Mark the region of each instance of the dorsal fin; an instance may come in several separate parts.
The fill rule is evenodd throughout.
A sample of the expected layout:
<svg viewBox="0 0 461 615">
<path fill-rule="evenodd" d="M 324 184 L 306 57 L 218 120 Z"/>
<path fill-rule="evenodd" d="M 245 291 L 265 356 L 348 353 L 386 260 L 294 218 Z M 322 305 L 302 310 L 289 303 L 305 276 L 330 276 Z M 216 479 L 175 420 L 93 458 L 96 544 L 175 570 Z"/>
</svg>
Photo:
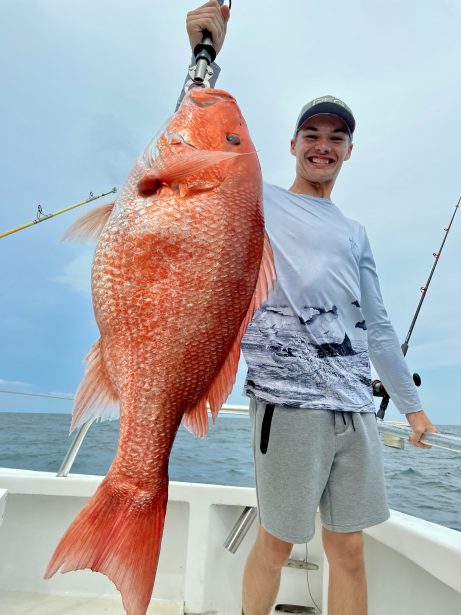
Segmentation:
<svg viewBox="0 0 461 615">
<path fill-rule="evenodd" d="M 86 214 L 79 218 L 67 229 L 61 240 L 68 241 L 95 242 L 99 237 L 114 207 L 114 202 L 112 202 L 95 208 Z"/>
<path fill-rule="evenodd" d="M 270 289 L 274 283 L 276 275 L 273 255 L 269 239 L 265 232 L 263 252 L 258 278 L 253 296 L 246 314 L 231 348 L 221 368 L 207 392 L 197 405 L 184 415 L 183 423 L 186 428 L 197 436 L 205 436 L 208 431 L 208 417 L 206 407 L 206 400 L 209 401 L 214 422 L 221 407 L 230 393 L 234 384 L 239 362 L 241 340 L 255 312 L 267 298 Z"/>
</svg>

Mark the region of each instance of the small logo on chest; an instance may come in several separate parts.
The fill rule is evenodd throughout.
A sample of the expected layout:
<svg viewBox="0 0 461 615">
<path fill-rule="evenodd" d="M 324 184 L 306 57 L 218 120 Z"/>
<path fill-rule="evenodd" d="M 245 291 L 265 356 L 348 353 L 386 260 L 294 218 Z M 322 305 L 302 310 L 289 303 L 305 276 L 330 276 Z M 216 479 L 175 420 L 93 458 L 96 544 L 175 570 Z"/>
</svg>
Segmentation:
<svg viewBox="0 0 461 615">
<path fill-rule="evenodd" d="M 359 255 L 359 249 L 357 244 L 353 238 L 351 237 L 349 237 L 349 242 L 351 251 L 357 256 Z"/>
</svg>

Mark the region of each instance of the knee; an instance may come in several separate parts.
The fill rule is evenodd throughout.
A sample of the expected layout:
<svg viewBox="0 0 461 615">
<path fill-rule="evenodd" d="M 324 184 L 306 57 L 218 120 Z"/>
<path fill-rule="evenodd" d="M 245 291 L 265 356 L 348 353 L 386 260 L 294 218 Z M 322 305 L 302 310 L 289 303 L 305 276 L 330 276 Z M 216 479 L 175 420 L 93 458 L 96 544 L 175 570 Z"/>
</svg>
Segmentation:
<svg viewBox="0 0 461 615">
<path fill-rule="evenodd" d="M 272 535 L 262 528 L 260 528 L 255 546 L 260 564 L 271 570 L 280 570 L 286 563 L 290 555 L 292 548 L 292 544 L 279 539 Z"/>
<path fill-rule="evenodd" d="M 364 566 L 363 541 L 363 531 L 346 533 L 333 532 L 324 528 L 323 531 L 323 543 L 325 552 L 328 559 L 329 565 L 333 567 L 338 566 L 343 570 L 351 573 L 357 573 L 363 570 Z"/>
</svg>

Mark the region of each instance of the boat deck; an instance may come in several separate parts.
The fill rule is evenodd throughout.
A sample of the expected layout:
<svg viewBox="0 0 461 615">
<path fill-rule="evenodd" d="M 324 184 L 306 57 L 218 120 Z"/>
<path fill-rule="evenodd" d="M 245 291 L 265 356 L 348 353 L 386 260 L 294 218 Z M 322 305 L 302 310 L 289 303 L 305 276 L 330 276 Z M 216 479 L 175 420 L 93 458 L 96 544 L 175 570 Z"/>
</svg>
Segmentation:
<svg viewBox="0 0 461 615">
<path fill-rule="evenodd" d="M 126 615 L 120 598 L 62 596 L 38 593 L 16 592 L 0 591 L 0 597 L 1 611 L 3 615 L 89 615 Z M 172 601 L 152 600 L 146 614 L 167 615 L 184 615 L 183 603 Z"/>
<path fill-rule="evenodd" d="M 0 615 L 125 615 L 120 596 L 111 582 L 103 575 L 86 570 L 56 575 L 45 581 L 42 576 L 52 551 L 65 530 L 100 484 L 102 477 L 75 475 L 60 479 L 51 473 L 0 468 Z M 256 505 L 255 490 L 247 488 L 171 482 L 165 526 L 153 597 L 147 614 L 215 613 L 221 615 L 237 615 L 241 613 L 241 593 L 243 568 L 250 549 L 256 538 L 257 524 L 253 522 L 236 553 L 231 553 L 223 546 L 243 511 Z M 369 612 L 375 615 L 453 615 L 461 612 L 461 532 L 392 510 L 387 521 L 364 530 L 364 550 L 368 582 Z M 299 565 L 284 567 L 277 602 L 297 608 L 318 606 L 327 615 L 328 567 L 321 541 L 321 520 L 317 512 L 315 537 L 307 545 L 295 545 L 290 558 Z M 305 560 L 316 566 L 304 567 Z"/>
</svg>

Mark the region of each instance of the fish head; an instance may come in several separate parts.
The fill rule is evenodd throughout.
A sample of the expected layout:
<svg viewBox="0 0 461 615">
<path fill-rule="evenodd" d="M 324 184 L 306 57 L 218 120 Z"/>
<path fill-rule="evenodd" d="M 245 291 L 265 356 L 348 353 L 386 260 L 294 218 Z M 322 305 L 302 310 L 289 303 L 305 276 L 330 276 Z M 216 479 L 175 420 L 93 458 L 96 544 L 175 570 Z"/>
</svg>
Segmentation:
<svg viewBox="0 0 461 615">
<path fill-rule="evenodd" d="M 156 194 L 164 187 L 180 190 L 182 194 L 212 189 L 226 181 L 230 183 L 255 181 L 255 175 L 260 176 L 259 162 L 244 119 L 233 96 L 222 90 L 195 88 L 187 93 L 177 111 L 157 138 L 149 144 L 143 155 L 144 175 L 138 184 L 139 194 L 146 197 Z"/>
<path fill-rule="evenodd" d="M 255 152 L 245 121 L 234 97 L 226 91 L 207 88 L 193 88 L 186 94 L 178 111 L 171 121 L 167 129 L 168 133 L 178 133 L 191 146 L 200 150 L 221 151 L 227 151 L 235 153 L 251 153 Z"/>
</svg>

